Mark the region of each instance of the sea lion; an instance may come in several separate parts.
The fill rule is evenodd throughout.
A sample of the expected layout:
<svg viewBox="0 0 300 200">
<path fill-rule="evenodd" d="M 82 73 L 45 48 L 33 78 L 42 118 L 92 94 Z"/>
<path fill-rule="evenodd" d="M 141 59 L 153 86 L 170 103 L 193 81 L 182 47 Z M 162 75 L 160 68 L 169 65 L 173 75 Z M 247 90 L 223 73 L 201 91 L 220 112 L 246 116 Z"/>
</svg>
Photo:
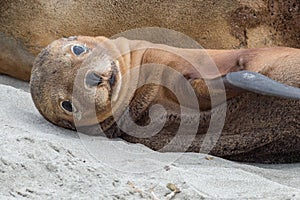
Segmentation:
<svg viewBox="0 0 300 200">
<path fill-rule="evenodd" d="M 292 162 L 299 161 L 300 145 L 299 129 L 300 69 L 300 50 L 291 48 L 273 48 L 230 50 L 183 49 L 139 40 L 130 40 L 123 38 L 111 40 L 104 37 L 89 37 L 79 36 L 56 40 L 43 50 L 35 60 L 30 83 L 31 92 L 33 100 L 40 113 L 49 121 L 61 127 L 84 130 L 88 134 L 94 134 L 92 127 L 99 124 L 107 137 L 120 137 L 130 142 L 139 142 L 155 150 L 162 150 L 176 135 L 176 131 L 181 125 L 181 121 L 187 124 L 192 124 L 198 119 L 197 134 L 193 135 L 193 130 L 185 129 L 183 139 L 169 146 L 168 151 L 188 151 L 199 152 L 213 116 L 223 116 L 222 107 L 227 101 L 226 117 L 222 133 L 210 154 L 234 160 L 260 162 Z M 126 112 L 134 123 L 143 126 L 166 119 L 163 129 L 157 134 L 150 137 L 140 132 L 141 137 L 121 130 L 118 125 L 128 126 L 127 121 L 118 123 Z M 159 112 L 151 113 L 151 107 L 157 104 L 161 105 L 167 110 L 163 115 Z M 182 75 L 188 84 L 182 84 L 180 77 L 173 74 L 165 69 L 170 69 Z M 188 100 L 181 103 L 175 94 L 181 94 Z M 191 86 L 197 100 L 195 105 L 192 96 L 188 86 Z M 144 85 L 149 79 L 161 81 Z M 182 113 L 183 106 L 189 110 L 187 116 Z M 171 89 L 160 86 L 171 82 Z M 188 145 L 184 140 L 193 136 Z M 213 85 L 217 81 L 222 81 L 221 85 Z M 200 109 L 199 115 L 192 110 Z"/>
</svg>

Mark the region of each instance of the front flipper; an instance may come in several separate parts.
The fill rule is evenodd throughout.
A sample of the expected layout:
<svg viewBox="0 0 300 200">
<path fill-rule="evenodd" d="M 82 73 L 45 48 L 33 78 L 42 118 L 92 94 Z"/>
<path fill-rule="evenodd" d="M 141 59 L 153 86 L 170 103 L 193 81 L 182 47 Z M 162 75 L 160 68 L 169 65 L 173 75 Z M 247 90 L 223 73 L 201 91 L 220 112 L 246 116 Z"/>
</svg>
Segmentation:
<svg viewBox="0 0 300 200">
<path fill-rule="evenodd" d="M 245 71 L 232 72 L 227 74 L 223 79 L 224 81 L 225 87 L 227 86 L 244 90 L 249 91 L 260 94 L 270 96 L 282 97 L 284 98 L 300 100 L 300 89 L 295 87 L 293 87 L 280 83 L 269 78 L 263 75 L 258 73 L 245 70 Z"/>
</svg>

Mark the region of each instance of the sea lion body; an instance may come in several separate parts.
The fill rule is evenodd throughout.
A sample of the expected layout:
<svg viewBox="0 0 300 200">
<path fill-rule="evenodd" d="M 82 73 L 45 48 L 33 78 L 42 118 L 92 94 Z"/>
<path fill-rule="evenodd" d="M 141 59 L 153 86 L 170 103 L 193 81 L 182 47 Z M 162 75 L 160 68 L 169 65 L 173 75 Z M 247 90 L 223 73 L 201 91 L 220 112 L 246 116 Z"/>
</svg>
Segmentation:
<svg viewBox="0 0 300 200">
<path fill-rule="evenodd" d="M 300 50 L 289 48 L 276 48 L 233 50 L 182 49 L 143 41 L 134 41 L 123 38 L 112 40 L 102 37 L 93 38 L 87 37 L 74 37 L 67 39 L 61 39 L 54 42 L 40 53 L 35 62 L 31 79 L 31 93 L 36 106 L 44 117 L 53 123 L 66 128 L 86 130 L 88 134 L 94 134 L 91 127 L 100 124 L 105 134 L 110 137 L 119 136 L 127 141 L 141 143 L 155 150 L 162 150 L 176 135 L 181 119 L 193 124 L 197 118 L 196 136 L 187 147 L 184 139 L 173 143 L 168 150 L 173 151 L 186 151 L 199 152 L 213 116 L 223 116 L 223 105 L 227 102 L 226 116 L 223 130 L 218 141 L 210 153 L 214 155 L 241 161 L 272 162 L 292 162 L 299 161 L 300 146 L 299 139 L 299 100 L 291 100 L 257 94 L 225 86 L 209 90 L 209 83 L 220 79 L 230 73 L 246 70 L 263 74 L 271 78 L 298 88 L 300 79 L 299 60 Z M 136 137 L 120 129 L 118 125 L 122 125 L 122 116 L 127 110 L 132 121 L 140 126 L 146 126 L 153 120 L 157 122 L 166 119 L 163 129 L 151 137 Z M 182 83 L 180 77 L 159 66 L 166 66 L 170 69 L 182 75 L 192 88 L 197 98 L 196 104 L 186 95 L 187 100 L 180 104 L 179 99 L 174 93 L 190 94 Z M 150 113 L 151 107 L 157 104 L 162 105 L 166 110 L 163 117 L 159 112 Z M 191 111 L 187 116 L 182 116 L 182 107 L 192 110 L 200 109 L 201 113 Z M 194 130 L 185 129 L 186 138 L 192 137 Z M 158 80 L 160 84 L 145 84 L 150 80 Z M 161 86 L 169 82 L 173 83 L 169 89 Z M 217 94 L 214 100 L 209 92 Z M 224 98 L 218 91 L 224 91 Z M 127 122 L 123 122 L 123 126 L 129 126 Z M 84 44 L 86 49 L 79 51 Z M 95 105 L 91 111 L 90 105 Z"/>
</svg>

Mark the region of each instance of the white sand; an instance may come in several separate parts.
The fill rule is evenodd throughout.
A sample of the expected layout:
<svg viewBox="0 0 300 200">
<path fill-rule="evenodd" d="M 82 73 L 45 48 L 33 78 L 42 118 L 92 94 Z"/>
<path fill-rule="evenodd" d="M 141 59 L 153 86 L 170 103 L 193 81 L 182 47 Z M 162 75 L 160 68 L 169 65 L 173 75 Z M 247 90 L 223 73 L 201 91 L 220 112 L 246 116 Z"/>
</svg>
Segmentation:
<svg viewBox="0 0 300 200">
<path fill-rule="evenodd" d="M 207 160 L 203 154 L 183 154 L 179 153 L 167 154 L 153 152 L 141 145 L 128 144 L 120 140 L 110 141 L 100 138 L 89 138 L 81 136 L 74 132 L 57 127 L 44 120 L 35 108 L 29 95 L 27 83 L 20 82 L 0 75 L 0 184 L 0 199 L 28 198 L 33 199 L 68 199 L 72 198 L 81 199 L 167 199 L 166 195 L 171 191 L 165 186 L 171 182 L 181 189 L 181 193 L 177 194 L 174 199 L 300 199 L 300 164 L 278 165 L 249 165 L 227 161 L 219 158 Z M 3 85 L 4 84 L 13 85 L 14 87 Z"/>
</svg>

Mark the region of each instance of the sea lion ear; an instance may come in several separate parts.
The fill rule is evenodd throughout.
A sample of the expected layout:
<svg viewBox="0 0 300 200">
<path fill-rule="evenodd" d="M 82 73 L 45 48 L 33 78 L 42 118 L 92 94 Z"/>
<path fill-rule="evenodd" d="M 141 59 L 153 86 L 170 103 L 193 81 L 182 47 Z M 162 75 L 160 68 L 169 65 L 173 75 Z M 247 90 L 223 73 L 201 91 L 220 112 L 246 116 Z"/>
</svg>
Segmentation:
<svg viewBox="0 0 300 200">
<path fill-rule="evenodd" d="M 233 72 L 229 73 L 225 76 L 223 78 L 224 83 L 226 88 L 240 89 L 260 94 L 269 96 L 273 96 L 285 98 L 292 99 L 300 100 L 300 89 L 295 87 L 293 87 L 280 83 L 269 78 L 263 75 L 258 73 L 245 70 L 243 71 Z"/>
</svg>

